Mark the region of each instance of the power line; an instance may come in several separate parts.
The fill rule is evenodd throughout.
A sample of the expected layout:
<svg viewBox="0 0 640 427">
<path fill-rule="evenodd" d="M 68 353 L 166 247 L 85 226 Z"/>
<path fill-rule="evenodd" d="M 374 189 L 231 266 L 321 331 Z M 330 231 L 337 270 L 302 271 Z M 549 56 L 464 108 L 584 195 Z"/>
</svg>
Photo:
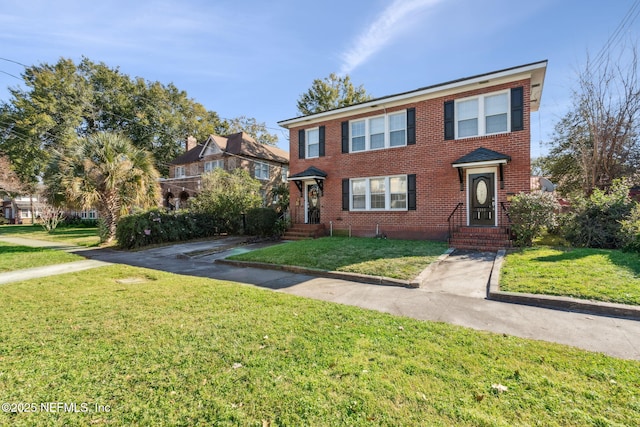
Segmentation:
<svg viewBox="0 0 640 427">
<path fill-rule="evenodd" d="M 640 13 L 640 0 L 635 0 L 612 34 L 597 55 L 593 62 L 594 70 L 601 67 L 609 51 L 614 45 L 618 45 L 622 39 L 617 39 L 623 34 L 623 30 L 633 24 L 633 23 Z"/>
</svg>

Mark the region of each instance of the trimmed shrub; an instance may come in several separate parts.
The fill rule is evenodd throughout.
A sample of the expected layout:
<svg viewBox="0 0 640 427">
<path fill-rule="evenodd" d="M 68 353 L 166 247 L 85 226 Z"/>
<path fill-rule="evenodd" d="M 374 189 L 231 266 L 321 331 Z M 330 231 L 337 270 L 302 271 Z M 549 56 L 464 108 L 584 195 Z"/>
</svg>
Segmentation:
<svg viewBox="0 0 640 427">
<path fill-rule="evenodd" d="M 256 208 L 248 211 L 246 215 L 246 225 L 245 234 L 247 234 L 262 237 L 269 237 L 277 234 L 275 227 L 278 220 L 278 215 L 275 210 L 268 208 Z"/>
<path fill-rule="evenodd" d="M 532 245 L 533 239 L 541 235 L 544 228 L 553 228 L 556 223 L 556 216 L 555 212 L 559 209 L 559 205 L 554 195 L 550 193 L 536 192 L 531 193 L 519 193 L 512 198 L 509 208 L 509 215 L 512 222 L 512 230 L 515 235 L 515 244 L 522 247 Z"/>
<path fill-rule="evenodd" d="M 623 244 L 623 250 L 630 251 L 640 252 L 640 204 L 636 203 L 635 204 L 629 216 L 625 220 L 621 221 L 621 236 Z"/>
<path fill-rule="evenodd" d="M 166 212 L 155 209 L 153 210 L 126 216 L 121 218 L 117 225 L 116 236 L 120 248 L 131 249 L 159 243 L 173 242 L 212 236 L 229 231 L 222 226 L 223 223 L 211 215 L 185 212 Z"/>
<path fill-rule="evenodd" d="M 615 180 L 608 192 L 596 188 L 588 198 L 580 197 L 572 202 L 573 210 L 569 216 L 564 231 L 565 237 L 573 246 L 610 249 L 618 249 L 625 246 L 625 236 L 622 230 L 622 222 L 629 217 L 636 202 L 629 197 L 629 187 L 627 183 L 621 180 Z"/>
</svg>

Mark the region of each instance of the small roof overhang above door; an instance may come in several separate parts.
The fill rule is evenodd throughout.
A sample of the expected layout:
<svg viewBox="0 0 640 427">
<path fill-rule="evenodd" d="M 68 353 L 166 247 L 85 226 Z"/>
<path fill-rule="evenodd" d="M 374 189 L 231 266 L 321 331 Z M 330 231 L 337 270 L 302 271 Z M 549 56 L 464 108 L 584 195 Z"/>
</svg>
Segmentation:
<svg viewBox="0 0 640 427">
<path fill-rule="evenodd" d="M 301 193 L 302 191 L 302 181 L 315 181 L 317 184 L 321 192 L 323 191 L 323 183 L 327 176 L 327 173 L 313 166 L 312 166 L 299 173 L 295 174 L 289 176 L 288 181 L 293 181 L 298 188 Z"/>
<path fill-rule="evenodd" d="M 481 147 L 461 157 L 452 163 L 453 167 L 458 169 L 458 173 L 460 182 L 460 191 L 464 191 L 464 182 L 463 169 L 472 167 L 493 166 L 498 165 L 500 170 L 500 182 L 501 188 L 504 188 L 504 180 L 503 165 L 511 161 L 511 157 L 505 154 L 501 153 Z"/>
</svg>

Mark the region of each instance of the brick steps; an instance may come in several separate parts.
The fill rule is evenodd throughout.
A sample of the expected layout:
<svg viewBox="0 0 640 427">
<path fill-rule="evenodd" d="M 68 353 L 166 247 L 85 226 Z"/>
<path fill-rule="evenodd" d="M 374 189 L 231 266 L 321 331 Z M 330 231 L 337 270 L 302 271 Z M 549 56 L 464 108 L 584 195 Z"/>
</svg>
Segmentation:
<svg viewBox="0 0 640 427">
<path fill-rule="evenodd" d="M 466 250 L 474 250 L 495 252 L 495 251 L 512 247 L 512 242 L 509 237 L 509 232 L 507 227 L 460 227 L 460 229 L 454 232 L 449 241 L 449 246 L 457 249 Z"/>
<path fill-rule="evenodd" d="M 325 228 L 324 224 L 296 224 L 289 228 L 282 237 L 283 240 L 296 240 L 311 239 L 320 237 L 325 235 Z"/>
</svg>

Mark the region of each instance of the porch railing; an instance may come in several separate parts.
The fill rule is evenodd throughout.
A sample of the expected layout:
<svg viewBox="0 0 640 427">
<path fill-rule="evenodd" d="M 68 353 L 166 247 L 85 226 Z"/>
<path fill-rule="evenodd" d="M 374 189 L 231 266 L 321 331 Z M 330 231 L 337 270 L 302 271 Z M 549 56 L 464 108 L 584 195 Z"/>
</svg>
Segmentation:
<svg viewBox="0 0 640 427">
<path fill-rule="evenodd" d="M 464 203 L 460 202 L 456 206 L 447 219 L 448 223 L 448 241 L 450 244 L 454 233 L 460 229 L 465 223 Z"/>
<path fill-rule="evenodd" d="M 500 202 L 501 208 L 499 212 L 500 218 L 499 224 L 506 229 L 506 233 L 511 237 L 511 227 L 512 223 L 511 218 L 509 214 L 509 210 L 510 202 Z"/>
</svg>

